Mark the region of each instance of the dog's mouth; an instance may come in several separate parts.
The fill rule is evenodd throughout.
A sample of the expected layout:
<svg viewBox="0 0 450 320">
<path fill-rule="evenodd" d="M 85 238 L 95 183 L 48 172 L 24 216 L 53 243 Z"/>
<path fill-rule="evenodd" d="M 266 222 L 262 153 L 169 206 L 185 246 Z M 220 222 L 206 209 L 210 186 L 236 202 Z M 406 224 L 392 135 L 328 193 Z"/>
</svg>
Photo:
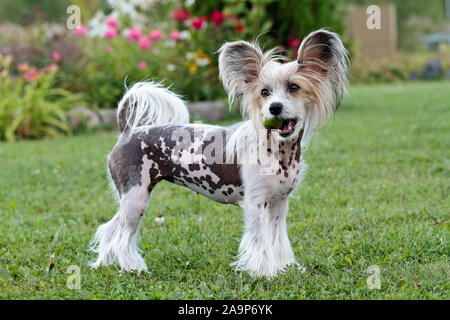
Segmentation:
<svg viewBox="0 0 450 320">
<path fill-rule="evenodd" d="M 289 136 L 294 132 L 296 128 L 295 127 L 297 123 L 297 119 L 283 119 L 282 127 L 278 130 L 279 133 L 281 137 L 285 138 Z"/>
</svg>

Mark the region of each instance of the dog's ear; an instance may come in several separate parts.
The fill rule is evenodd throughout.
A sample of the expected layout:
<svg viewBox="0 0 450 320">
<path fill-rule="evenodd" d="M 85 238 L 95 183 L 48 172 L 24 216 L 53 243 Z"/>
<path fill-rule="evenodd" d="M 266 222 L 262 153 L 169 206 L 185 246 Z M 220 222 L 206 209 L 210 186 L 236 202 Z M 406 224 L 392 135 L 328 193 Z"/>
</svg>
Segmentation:
<svg viewBox="0 0 450 320">
<path fill-rule="evenodd" d="M 257 45 L 244 41 L 226 42 L 219 50 L 219 74 L 222 80 L 225 89 L 229 95 L 233 98 L 247 91 L 248 86 L 255 82 L 258 78 L 258 76 L 265 59 L 262 50 Z"/>
<path fill-rule="evenodd" d="M 297 61 L 299 65 L 299 72 L 308 77 L 314 82 L 324 82 L 329 80 L 336 100 L 336 105 L 339 105 L 341 99 L 346 90 L 345 88 L 347 80 L 348 66 L 348 57 L 347 52 L 338 34 L 321 29 L 309 34 L 302 42 L 299 48 Z"/>
</svg>

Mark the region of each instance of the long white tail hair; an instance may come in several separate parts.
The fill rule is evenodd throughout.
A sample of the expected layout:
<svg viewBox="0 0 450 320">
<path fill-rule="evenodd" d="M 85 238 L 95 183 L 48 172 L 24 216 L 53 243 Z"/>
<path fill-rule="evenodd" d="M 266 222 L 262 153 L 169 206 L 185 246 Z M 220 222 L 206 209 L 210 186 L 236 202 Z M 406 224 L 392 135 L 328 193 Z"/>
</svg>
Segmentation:
<svg viewBox="0 0 450 320">
<path fill-rule="evenodd" d="M 189 123 L 189 113 L 186 104 L 181 97 L 163 86 L 159 83 L 150 81 L 140 82 L 133 85 L 124 95 L 118 104 L 117 117 L 118 126 L 121 132 L 133 133 L 137 133 L 145 131 L 150 127 L 164 124 Z"/>
</svg>

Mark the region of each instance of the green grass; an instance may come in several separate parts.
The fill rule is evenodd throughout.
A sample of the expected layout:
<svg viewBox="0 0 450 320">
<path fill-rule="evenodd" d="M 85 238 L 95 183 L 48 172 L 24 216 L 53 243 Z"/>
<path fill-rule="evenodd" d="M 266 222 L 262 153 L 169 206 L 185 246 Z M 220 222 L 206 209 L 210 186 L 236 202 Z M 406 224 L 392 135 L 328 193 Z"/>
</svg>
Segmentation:
<svg viewBox="0 0 450 320">
<path fill-rule="evenodd" d="M 150 274 L 119 274 L 114 267 L 92 270 L 85 264 L 95 257 L 88 249 L 88 243 L 98 225 L 110 219 L 116 210 L 116 204 L 108 186 L 105 157 L 116 141 L 117 132 L 49 140 L 0 143 L 0 298 L 19 299 L 171 299 L 175 298 L 254 299 L 449 299 L 449 248 L 450 86 L 448 82 L 393 85 L 354 86 L 343 107 L 330 124 L 326 126 L 304 154 L 310 166 L 303 184 L 291 198 L 288 220 L 289 235 L 298 261 L 308 269 L 303 275 L 292 267 L 272 281 L 252 278 L 244 273 L 237 273 L 229 265 L 236 255 L 242 230 L 242 216 L 240 208 L 218 204 L 186 189 L 167 183 L 158 185 L 141 224 L 142 246 Z M 66 288 L 69 265 L 78 265 L 81 269 L 81 289 L 73 290 Z M 381 289 L 368 290 L 366 281 L 369 276 L 367 268 L 376 264 L 381 270 Z M 164 225 L 158 225 L 154 219 L 159 213 L 165 216 Z M 54 254 L 54 268 L 47 273 L 49 257 Z"/>
</svg>

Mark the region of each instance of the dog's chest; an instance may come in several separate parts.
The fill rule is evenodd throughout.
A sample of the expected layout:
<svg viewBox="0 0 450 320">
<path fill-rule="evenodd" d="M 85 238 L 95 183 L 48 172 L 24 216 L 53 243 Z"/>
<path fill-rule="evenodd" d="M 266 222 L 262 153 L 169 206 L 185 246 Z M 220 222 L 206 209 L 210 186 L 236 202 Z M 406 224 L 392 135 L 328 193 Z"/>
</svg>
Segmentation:
<svg viewBox="0 0 450 320">
<path fill-rule="evenodd" d="M 265 180 L 270 191 L 270 200 L 277 201 L 286 198 L 295 188 L 297 184 L 301 167 L 301 147 L 299 143 L 288 144 L 282 143 L 278 152 L 278 156 L 275 163 L 272 166 L 272 173 L 265 176 Z"/>
</svg>

